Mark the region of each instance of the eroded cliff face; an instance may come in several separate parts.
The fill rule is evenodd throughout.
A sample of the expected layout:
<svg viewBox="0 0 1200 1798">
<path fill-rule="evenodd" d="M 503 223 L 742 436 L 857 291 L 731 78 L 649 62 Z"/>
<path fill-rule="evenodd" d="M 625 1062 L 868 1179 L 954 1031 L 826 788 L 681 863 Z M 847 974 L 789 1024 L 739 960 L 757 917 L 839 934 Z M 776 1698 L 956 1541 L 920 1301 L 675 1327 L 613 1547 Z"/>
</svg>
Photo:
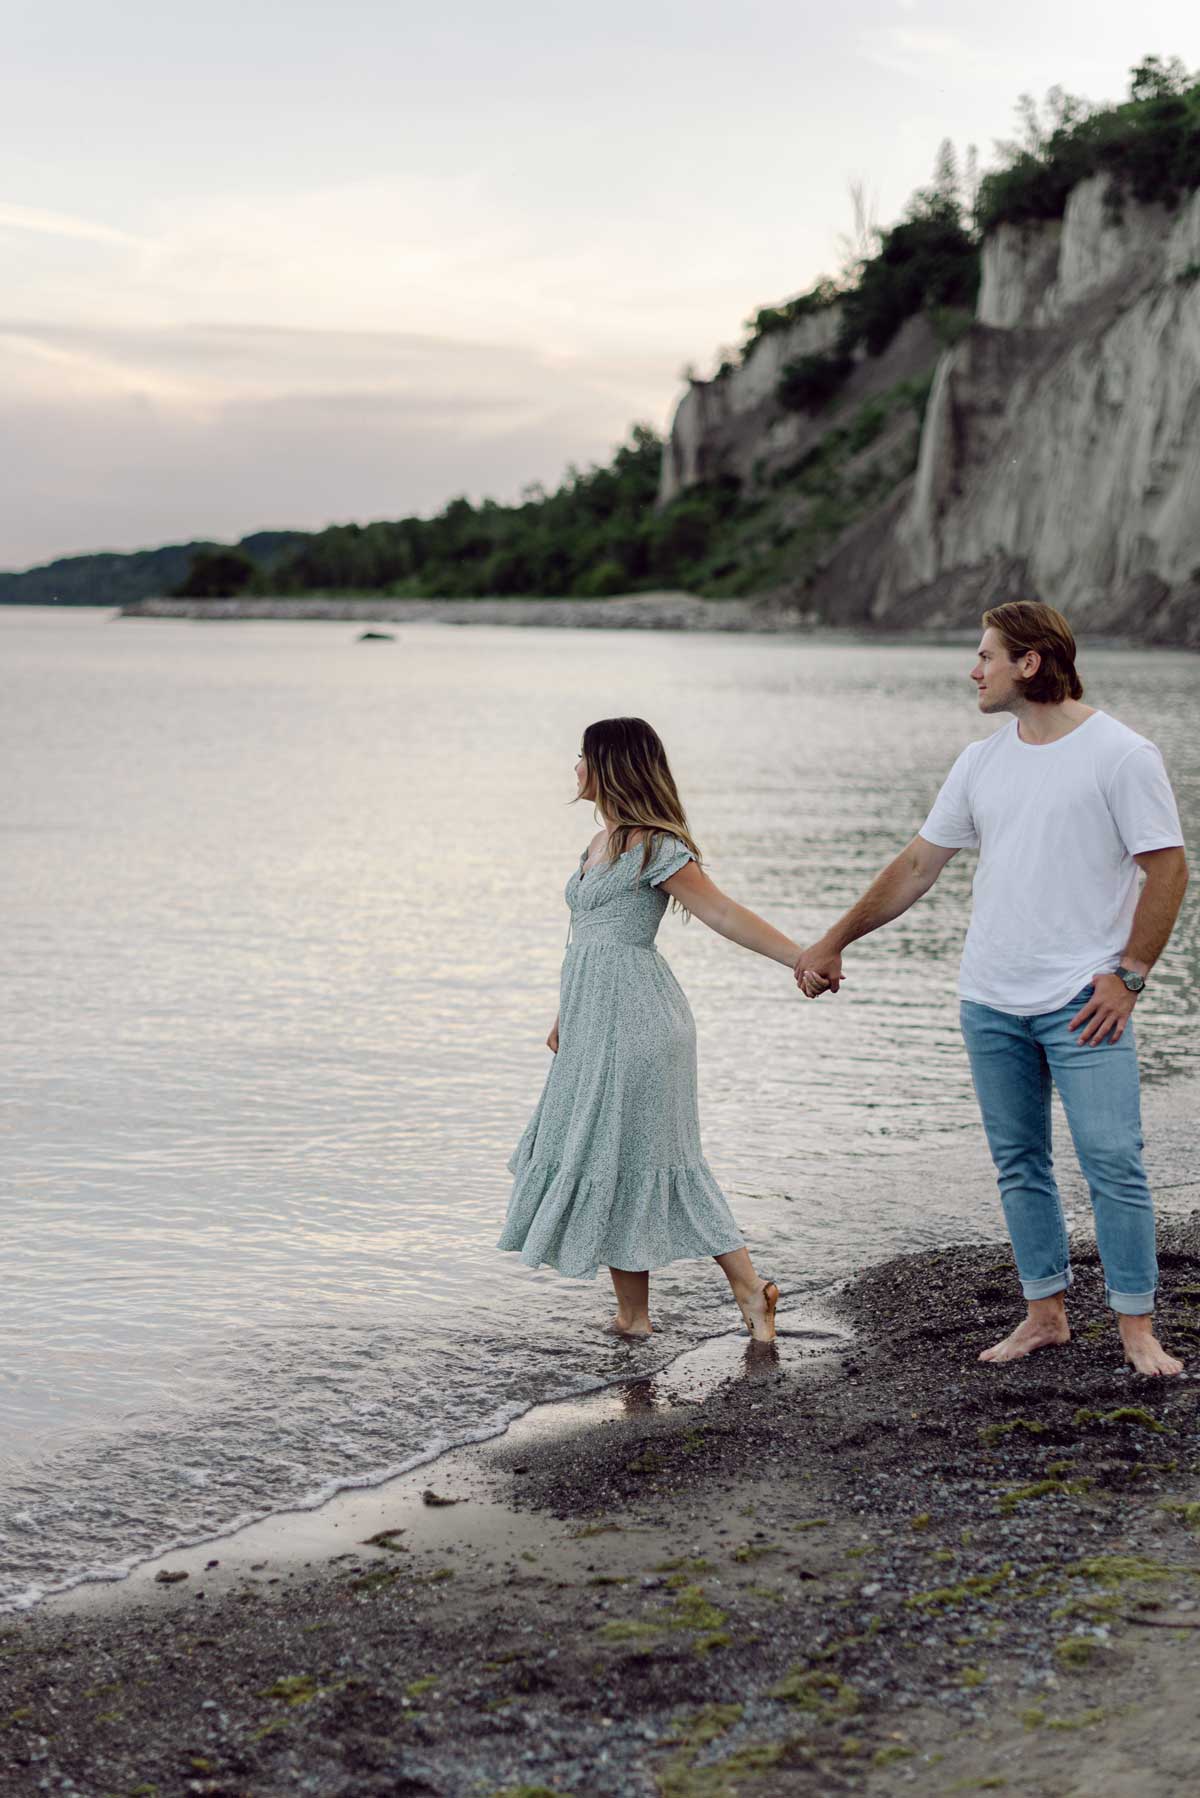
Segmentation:
<svg viewBox="0 0 1200 1798">
<path fill-rule="evenodd" d="M 814 412 L 789 410 L 780 403 L 778 388 L 789 361 L 833 348 L 841 320 L 831 309 L 760 341 L 749 361 L 715 381 L 692 383 L 680 402 L 663 460 L 659 497 L 665 503 L 696 483 L 736 476 L 745 501 L 712 546 L 713 587 L 716 594 L 770 594 L 790 613 L 813 611 L 807 587 L 857 523 L 872 520 L 910 480 L 917 462 L 921 412 L 938 354 L 938 340 L 927 317 L 909 318 L 880 357 L 858 356 L 831 401 Z"/>
<path fill-rule="evenodd" d="M 802 596 L 812 615 L 832 622 L 974 626 L 982 606 L 1009 597 L 1039 597 L 1061 607 L 1082 629 L 1200 645 L 1200 192 L 1173 212 L 1127 201 L 1117 214 L 1106 203 L 1106 180 L 1096 177 L 1075 189 L 1063 220 L 998 230 L 985 245 L 977 318 L 959 342 L 940 357 L 923 423 L 916 471 L 826 549 L 820 568 L 798 573 L 790 598 Z M 698 409 L 685 465 L 692 480 L 724 442 L 725 425 L 705 431 Z M 739 445 L 738 472 L 754 470 L 756 449 L 749 436 Z M 793 429 L 799 437 L 819 423 L 802 415 Z"/>
<path fill-rule="evenodd" d="M 1187 617 L 1200 611 L 1200 193 L 1172 216 L 1161 208 L 1126 206 L 1122 218 L 1108 216 L 1104 181 L 1096 178 L 1075 190 L 1061 224 L 1002 229 L 986 246 L 977 324 L 940 363 L 927 410 L 912 495 L 898 519 L 869 607 L 871 617 L 922 613 L 929 622 L 974 620 L 979 596 L 1005 583 L 1055 603 L 1083 626 L 1189 639 Z"/>
<path fill-rule="evenodd" d="M 754 479 L 756 465 L 764 456 L 774 461 L 794 454 L 809 422 L 800 414 L 783 412 L 774 397 L 785 366 L 801 356 L 830 350 L 837 338 L 841 310 L 834 306 L 760 340 L 747 361 L 712 381 L 692 381 L 679 402 L 664 449 L 659 501 L 666 503 L 687 487 L 731 473 L 746 483 Z"/>
</svg>

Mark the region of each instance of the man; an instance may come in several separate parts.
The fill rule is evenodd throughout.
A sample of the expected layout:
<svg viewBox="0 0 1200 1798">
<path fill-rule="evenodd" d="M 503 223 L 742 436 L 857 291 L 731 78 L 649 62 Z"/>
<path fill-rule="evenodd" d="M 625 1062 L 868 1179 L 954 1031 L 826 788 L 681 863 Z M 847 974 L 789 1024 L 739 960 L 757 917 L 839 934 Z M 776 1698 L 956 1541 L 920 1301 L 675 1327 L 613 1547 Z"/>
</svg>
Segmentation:
<svg viewBox="0 0 1200 1798">
<path fill-rule="evenodd" d="M 1051 1088 L 1058 1088 L 1092 1200 L 1098 1247 L 1126 1358 L 1141 1374 L 1170 1376 L 1183 1370 L 1153 1334 L 1157 1271 L 1152 1201 L 1143 1168 L 1137 1059 L 1131 1018 L 1138 996 L 1171 934 L 1188 881 L 1176 804 L 1157 748 L 1107 714 L 1083 704 L 1072 633 L 1060 613 L 1040 603 L 1016 602 L 987 611 L 973 679 L 982 713 L 1012 713 L 1012 721 L 960 754 L 919 833 L 858 901 L 796 964 L 796 981 L 809 999 L 840 988 L 844 948 L 900 915 L 932 887 L 943 867 L 963 847 L 981 850 L 960 974 L 962 1027 L 1028 1314 L 1010 1335 L 981 1354 L 982 1361 L 1007 1362 L 1070 1339 L 1064 1296 L 1072 1282 L 1066 1228 L 1050 1152 Z M 1138 867 L 1146 876 L 1138 897 Z"/>
</svg>

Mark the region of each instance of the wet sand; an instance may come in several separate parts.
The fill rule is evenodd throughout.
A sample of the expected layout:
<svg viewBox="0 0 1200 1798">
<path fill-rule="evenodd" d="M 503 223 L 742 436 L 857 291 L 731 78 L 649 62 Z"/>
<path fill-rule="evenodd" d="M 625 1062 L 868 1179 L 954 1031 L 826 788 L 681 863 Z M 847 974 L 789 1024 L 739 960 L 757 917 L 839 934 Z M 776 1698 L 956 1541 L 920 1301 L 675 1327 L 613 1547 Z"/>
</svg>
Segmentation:
<svg viewBox="0 0 1200 1798">
<path fill-rule="evenodd" d="M 1017 1311 L 1007 1250 L 980 1246 L 900 1258 L 867 1272 L 838 1297 L 836 1314 L 765 1352 L 725 1337 L 667 1372 L 569 1407 L 542 1407 L 498 1441 L 446 1457 L 404 1480 L 175 1556 L 115 1587 L 90 1587 L 0 1623 L 0 1788 L 5 1792 L 280 1794 L 643 1794 L 674 1798 L 1000 1790 L 1058 1798 L 1153 1798 L 1200 1784 L 1200 1435 L 1200 1212 L 1161 1229 L 1162 1335 L 1189 1363 L 1184 1380 L 1148 1382 L 1124 1368 L 1092 1249 L 1077 1246 L 1072 1345 L 1003 1369 L 981 1366 L 977 1351 L 1006 1330 Z"/>
</svg>

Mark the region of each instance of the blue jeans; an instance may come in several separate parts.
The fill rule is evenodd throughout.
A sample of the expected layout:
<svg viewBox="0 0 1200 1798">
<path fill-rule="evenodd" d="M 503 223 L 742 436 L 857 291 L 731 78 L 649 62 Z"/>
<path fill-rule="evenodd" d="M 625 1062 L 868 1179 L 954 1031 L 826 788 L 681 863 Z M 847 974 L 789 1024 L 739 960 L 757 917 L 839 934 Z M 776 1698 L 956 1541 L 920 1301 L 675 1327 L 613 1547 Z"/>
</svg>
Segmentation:
<svg viewBox="0 0 1200 1798">
<path fill-rule="evenodd" d="M 1132 1021 L 1118 1042 L 1082 1046 L 1067 1025 L 1094 992 L 1090 984 L 1069 1005 L 1051 1013 L 1022 1018 L 968 1000 L 961 1003 L 962 1028 L 1025 1299 L 1049 1298 L 1072 1284 L 1065 1219 L 1053 1171 L 1051 1147 L 1051 1084 L 1062 1099 L 1079 1162 L 1090 1192 L 1109 1306 L 1119 1313 L 1138 1315 L 1153 1311 L 1158 1277 L 1152 1199 L 1143 1168 L 1138 1068 Z"/>
</svg>

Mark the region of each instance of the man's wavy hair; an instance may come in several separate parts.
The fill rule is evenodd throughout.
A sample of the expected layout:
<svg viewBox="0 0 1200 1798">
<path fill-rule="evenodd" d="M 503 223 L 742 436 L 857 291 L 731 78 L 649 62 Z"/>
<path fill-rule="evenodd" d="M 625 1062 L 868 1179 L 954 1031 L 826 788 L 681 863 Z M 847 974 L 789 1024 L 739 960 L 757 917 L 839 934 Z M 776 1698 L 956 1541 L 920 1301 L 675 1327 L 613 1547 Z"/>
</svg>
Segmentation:
<svg viewBox="0 0 1200 1798">
<path fill-rule="evenodd" d="M 1032 651 L 1040 656 L 1040 665 L 1031 678 L 1022 683 L 1024 699 L 1034 703 L 1050 704 L 1082 699 L 1084 688 L 1075 668 L 1076 642 L 1064 615 L 1048 605 L 1032 601 L 1014 601 L 990 609 L 983 614 L 982 625 L 995 629 L 1003 641 L 1011 658 L 1018 658 Z"/>
<path fill-rule="evenodd" d="M 588 725 L 583 735 L 582 755 L 587 767 L 586 796 L 613 825 L 608 846 L 608 858 L 615 863 L 626 851 L 634 834 L 641 832 L 642 870 L 649 865 L 661 835 L 676 836 L 690 851 L 699 866 L 702 857 L 690 830 L 661 739 L 653 728 L 643 719 L 625 717 L 600 720 Z"/>
</svg>

